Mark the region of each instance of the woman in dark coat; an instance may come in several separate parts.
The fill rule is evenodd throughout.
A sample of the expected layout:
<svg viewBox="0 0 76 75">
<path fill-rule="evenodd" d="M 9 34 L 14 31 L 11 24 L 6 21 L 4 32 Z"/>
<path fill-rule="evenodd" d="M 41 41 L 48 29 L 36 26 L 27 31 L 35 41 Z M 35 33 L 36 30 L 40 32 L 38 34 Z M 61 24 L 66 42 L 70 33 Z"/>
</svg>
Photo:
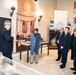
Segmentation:
<svg viewBox="0 0 76 75">
<path fill-rule="evenodd" d="M 73 43 L 73 50 L 74 62 L 74 68 L 71 68 L 71 70 L 75 70 L 75 72 L 72 73 L 75 74 L 76 74 L 76 30 L 74 32 Z"/>
<path fill-rule="evenodd" d="M 33 33 L 30 39 L 30 48 L 31 52 L 30 55 L 31 53 L 30 61 L 31 65 L 33 62 L 34 56 L 34 52 L 36 56 L 35 57 L 36 61 L 35 61 L 37 65 L 38 61 L 38 57 L 39 49 L 41 45 L 41 36 L 38 32 L 38 28 L 35 28 L 34 31 L 34 35 Z"/>
</svg>

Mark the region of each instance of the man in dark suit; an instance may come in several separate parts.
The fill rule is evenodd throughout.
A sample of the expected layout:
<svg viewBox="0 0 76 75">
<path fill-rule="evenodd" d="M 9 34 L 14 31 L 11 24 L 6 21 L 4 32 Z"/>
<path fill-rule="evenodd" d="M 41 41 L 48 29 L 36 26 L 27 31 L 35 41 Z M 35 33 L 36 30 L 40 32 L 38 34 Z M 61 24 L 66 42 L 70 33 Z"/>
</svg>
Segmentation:
<svg viewBox="0 0 76 75">
<path fill-rule="evenodd" d="M 56 60 L 57 61 L 59 61 L 61 58 L 61 52 L 59 46 L 59 42 L 60 38 L 62 35 L 64 31 L 64 29 L 65 28 L 61 27 L 58 34 L 56 38 L 56 42 L 58 49 L 58 56 Z"/>
<path fill-rule="evenodd" d="M 62 65 L 61 63 L 60 68 L 65 68 L 66 65 L 68 52 L 71 39 L 71 37 L 69 33 L 69 28 L 67 27 L 65 27 L 64 33 L 61 37 L 59 42 L 60 46 L 60 49 L 62 53 Z"/>
<path fill-rule="evenodd" d="M 12 55 L 13 47 L 13 37 L 11 35 L 9 29 L 10 31 L 11 26 L 11 22 L 8 20 L 7 19 L 4 23 L 4 27 L 0 32 L 0 48 L 3 55 L 4 56 L 8 58 L 12 59 Z"/>
</svg>

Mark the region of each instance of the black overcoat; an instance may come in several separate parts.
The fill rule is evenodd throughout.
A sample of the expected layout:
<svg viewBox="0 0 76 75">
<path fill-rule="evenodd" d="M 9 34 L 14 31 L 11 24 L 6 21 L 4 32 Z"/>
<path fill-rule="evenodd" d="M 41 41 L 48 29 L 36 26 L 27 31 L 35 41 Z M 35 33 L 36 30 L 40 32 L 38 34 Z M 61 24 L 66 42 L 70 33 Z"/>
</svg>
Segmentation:
<svg viewBox="0 0 76 75">
<path fill-rule="evenodd" d="M 13 50 L 13 38 L 10 33 L 10 31 L 9 31 L 5 28 L 3 28 L 0 32 L 0 50 L 5 53 L 11 53 Z"/>
</svg>

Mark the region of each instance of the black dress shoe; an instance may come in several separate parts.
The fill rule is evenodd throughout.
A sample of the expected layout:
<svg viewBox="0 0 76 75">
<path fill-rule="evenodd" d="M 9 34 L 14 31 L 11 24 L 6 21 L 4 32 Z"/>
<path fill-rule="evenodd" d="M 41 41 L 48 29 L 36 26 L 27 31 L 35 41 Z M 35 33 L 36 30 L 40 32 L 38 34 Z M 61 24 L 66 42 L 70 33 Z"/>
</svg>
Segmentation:
<svg viewBox="0 0 76 75">
<path fill-rule="evenodd" d="M 76 74 L 76 70 L 75 72 L 72 73 L 75 74 Z"/>
<path fill-rule="evenodd" d="M 70 68 L 72 70 L 76 70 L 74 68 Z"/>
<path fill-rule="evenodd" d="M 56 61 L 60 61 L 60 59 L 56 59 Z"/>
<path fill-rule="evenodd" d="M 61 70 L 62 69 L 66 67 L 64 65 L 60 65 Z"/>
</svg>

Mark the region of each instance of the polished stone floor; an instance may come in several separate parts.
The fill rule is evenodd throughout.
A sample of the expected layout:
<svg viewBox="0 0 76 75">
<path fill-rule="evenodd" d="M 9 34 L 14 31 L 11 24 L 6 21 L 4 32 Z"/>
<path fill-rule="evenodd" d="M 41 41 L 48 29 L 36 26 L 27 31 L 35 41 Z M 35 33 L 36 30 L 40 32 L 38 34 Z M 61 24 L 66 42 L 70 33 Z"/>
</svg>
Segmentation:
<svg viewBox="0 0 76 75">
<path fill-rule="evenodd" d="M 72 67 L 73 67 L 73 62 L 70 58 L 70 51 L 68 54 L 68 59 L 66 67 L 64 69 L 60 69 L 59 65 L 61 65 L 61 62 L 59 61 L 55 61 L 55 60 L 57 57 L 57 50 L 50 50 L 50 54 L 48 56 L 47 54 L 47 50 L 43 50 L 43 51 L 42 55 L 40 52 L 39 55 L 39 63 L 37 64 L 35 64 L 35 62 L 32 64 L 26 62 L 26 57 L 27 59 L 26 54 L 26 53 L 23 54 L 22 59 L 23 60 L 19 60 L 19 55 L 15 56 L 13 59 L 18 62 L 29 67 L 38 71 L 46 75 L 73 75 L 73 71 L 69 69 Z"/>
</svg>

